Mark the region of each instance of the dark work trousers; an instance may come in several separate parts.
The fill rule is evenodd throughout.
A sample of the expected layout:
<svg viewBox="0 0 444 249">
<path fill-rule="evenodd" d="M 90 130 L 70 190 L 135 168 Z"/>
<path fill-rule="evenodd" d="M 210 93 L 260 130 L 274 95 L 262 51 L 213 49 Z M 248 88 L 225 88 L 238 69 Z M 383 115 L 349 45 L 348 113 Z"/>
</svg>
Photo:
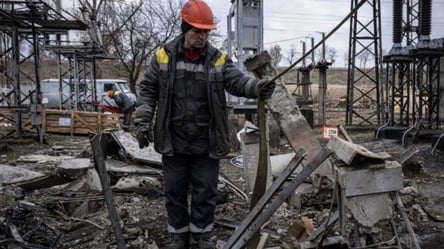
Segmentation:
<svg viewBox="0 0 444 249">
<path fill-rule="evenodd" d="M 164 186 L 165 202 L 168 215 L 168 231 L 171 233 L 181 233 L 190 231 L 196 233 L 208 232 L 212 230 L 217 199 L 217 186 L 219 170 L 219 159 L 212 159 L 205 155 L 185 155 L 175 153 L 173 157 L 162 156 Z M 189 189 L 191 192 L 191 213 L 189 213 L 188 196 Z"/>
<path fill-rule="evenodd" d="M 123 123 L 124 129 L 129 129 L 129 128 L 131 124 L 131 118 L 132 114 L 135 109 L 134 107 L 132 108 L 131 108 L 123 113 L 124 114 L 123 119 Z"/>
</svg>

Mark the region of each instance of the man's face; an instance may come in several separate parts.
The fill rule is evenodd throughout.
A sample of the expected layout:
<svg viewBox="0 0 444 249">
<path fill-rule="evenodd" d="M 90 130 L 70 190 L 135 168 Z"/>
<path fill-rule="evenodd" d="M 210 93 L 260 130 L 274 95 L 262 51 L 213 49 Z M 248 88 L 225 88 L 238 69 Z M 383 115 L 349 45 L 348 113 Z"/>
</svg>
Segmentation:
<svg viewBox="0 0 444 249">
<path fill-rule="evenodd" d="M 210 30 L 205 30 L 194 28 L 192 28 L 192 29 L 185 33 L 185 43 L 184 41 L 185 48 L 192 49 L 200 49 L 204 47 L 208 39 L 209 34 Z"/>
</svg>

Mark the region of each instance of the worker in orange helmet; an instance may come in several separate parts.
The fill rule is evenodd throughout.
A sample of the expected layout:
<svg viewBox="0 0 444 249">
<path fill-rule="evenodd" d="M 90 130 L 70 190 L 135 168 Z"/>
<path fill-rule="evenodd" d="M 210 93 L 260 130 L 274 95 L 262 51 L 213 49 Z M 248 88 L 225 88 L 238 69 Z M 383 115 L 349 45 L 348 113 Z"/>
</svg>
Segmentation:
<svg viewBox="0 0 444 249">
<path fill-rule="evenodd" d="M 215 249 L 212 232 L 217 198 L 217 187 L 220 159 L 230 152 L 230 139 L 228 125 L 228 110 L 225 97 L 225 91 L 239 97 L 268 99 L 272 94 L 276 84 L 248 76 L 238 69 L 227 55 L 209 44 L 208 39 L 211 30 L 216 29 L 212 12 L 209 6 L 203 0 L 188 0 L 179 13 L 182 19 L 180 35 L 160 48 L 152 58 L 140 86 L 135 120 L 137 138 L 141 149 L 153 142 L 155 150 L 162 154 L 162 159 L 165 203 L 167 211 L 167 229 L 171 236 L 170 249 L 190 249 L 190 235 L 195 239 L 198 249 Z M 187 193 L 191 185 L 191 203 L 188 203 Z"/>
<path fill-rule="evenodd" d="M 129 131 L 131 122 L 131 117 L 136 105 L 135 101 L 124 93 L 118 90 L 108 90 L 106 94 L 109 98 L 113 99 L 117 106 L 119 111 L 119 113 L 123 113 L 124 117 L 123 118 L 123 127 L 122 127 L 124 131 Z"/>
</svg>

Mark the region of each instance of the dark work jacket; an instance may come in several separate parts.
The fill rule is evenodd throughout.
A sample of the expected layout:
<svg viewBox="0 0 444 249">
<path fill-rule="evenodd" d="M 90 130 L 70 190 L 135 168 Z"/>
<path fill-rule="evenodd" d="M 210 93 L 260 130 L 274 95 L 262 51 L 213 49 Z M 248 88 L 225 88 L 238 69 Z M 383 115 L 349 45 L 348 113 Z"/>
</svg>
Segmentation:
<svg viewBox="0 0 444 249">
<path fill-rule="evenodd" d="M 171 134 L 170 130 L 171 126 L 171 114 L 173 90 L 176 78 L 176 57 L 179 48 L 179 44 L 183 39 L 183 35 L 180 35 L 157 51 L 155 56 L 152 57 L 144 78 L 140 83 L 139 88 L 139 94 L 137 100 L 136 116 L 134 121 L 137 126 L 150 126 L 153 122 L 153 118 L 155 115 L 154 128 L 154 146 L 156 151 L 165 155 L 173 155 L 173 148 Z M 222 158 L 230 151 L 230 147 L 228 117 L 225 90 L 235 96 L 250 98 L 257 98 L 257 86 L 260 80 L 247 76 L 233 65 L 231 60 L 226 55 L 207 43 L 204 60 L 204 78 L 207 82 L 207 92 L 209 108 L 209 144 L 208 153 L 211 158 Z"/>
<path fill-rule="evenodd" d="M 136 103 L 132 99 L 122 92 L 118 91 L 120 92 L 115 96 L 113 98 L 117 105 L 119 110 L 119 112 L 124 113 L 134 108 Z M 114 96 L 114 93 L 113 94 Z"/>
<path fill-rule="evenodd" d="M 198 57 L 192 60 L 186 56 L 180 44 L 178 53 L 176 57 L 176 78 L 174 83 L 171 112 L 171 122 L 170 127 L 173 149 L 176 153 L 191 155 L 208 155 L 209 147 L 209 125 L 210 115 L 207 88 L 208 83 L 205 79 L 204 66 L 205 53 L 201 53 Z"/>
</svg>

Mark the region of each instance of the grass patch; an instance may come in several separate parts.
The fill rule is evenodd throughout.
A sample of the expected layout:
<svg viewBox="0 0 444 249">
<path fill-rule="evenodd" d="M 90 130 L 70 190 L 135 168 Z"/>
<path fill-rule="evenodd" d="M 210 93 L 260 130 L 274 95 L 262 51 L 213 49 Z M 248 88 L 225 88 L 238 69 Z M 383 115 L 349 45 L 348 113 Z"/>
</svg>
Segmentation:
<svg viewBox="0 0 444 249">
<path fill-rule="evenodd" d="M 2 193 L 0 193 L 0 209 L 2 209 L 9 206 L 13 205 L 15 201 L 13 197 L 9 195 Z"/>
</svg>

